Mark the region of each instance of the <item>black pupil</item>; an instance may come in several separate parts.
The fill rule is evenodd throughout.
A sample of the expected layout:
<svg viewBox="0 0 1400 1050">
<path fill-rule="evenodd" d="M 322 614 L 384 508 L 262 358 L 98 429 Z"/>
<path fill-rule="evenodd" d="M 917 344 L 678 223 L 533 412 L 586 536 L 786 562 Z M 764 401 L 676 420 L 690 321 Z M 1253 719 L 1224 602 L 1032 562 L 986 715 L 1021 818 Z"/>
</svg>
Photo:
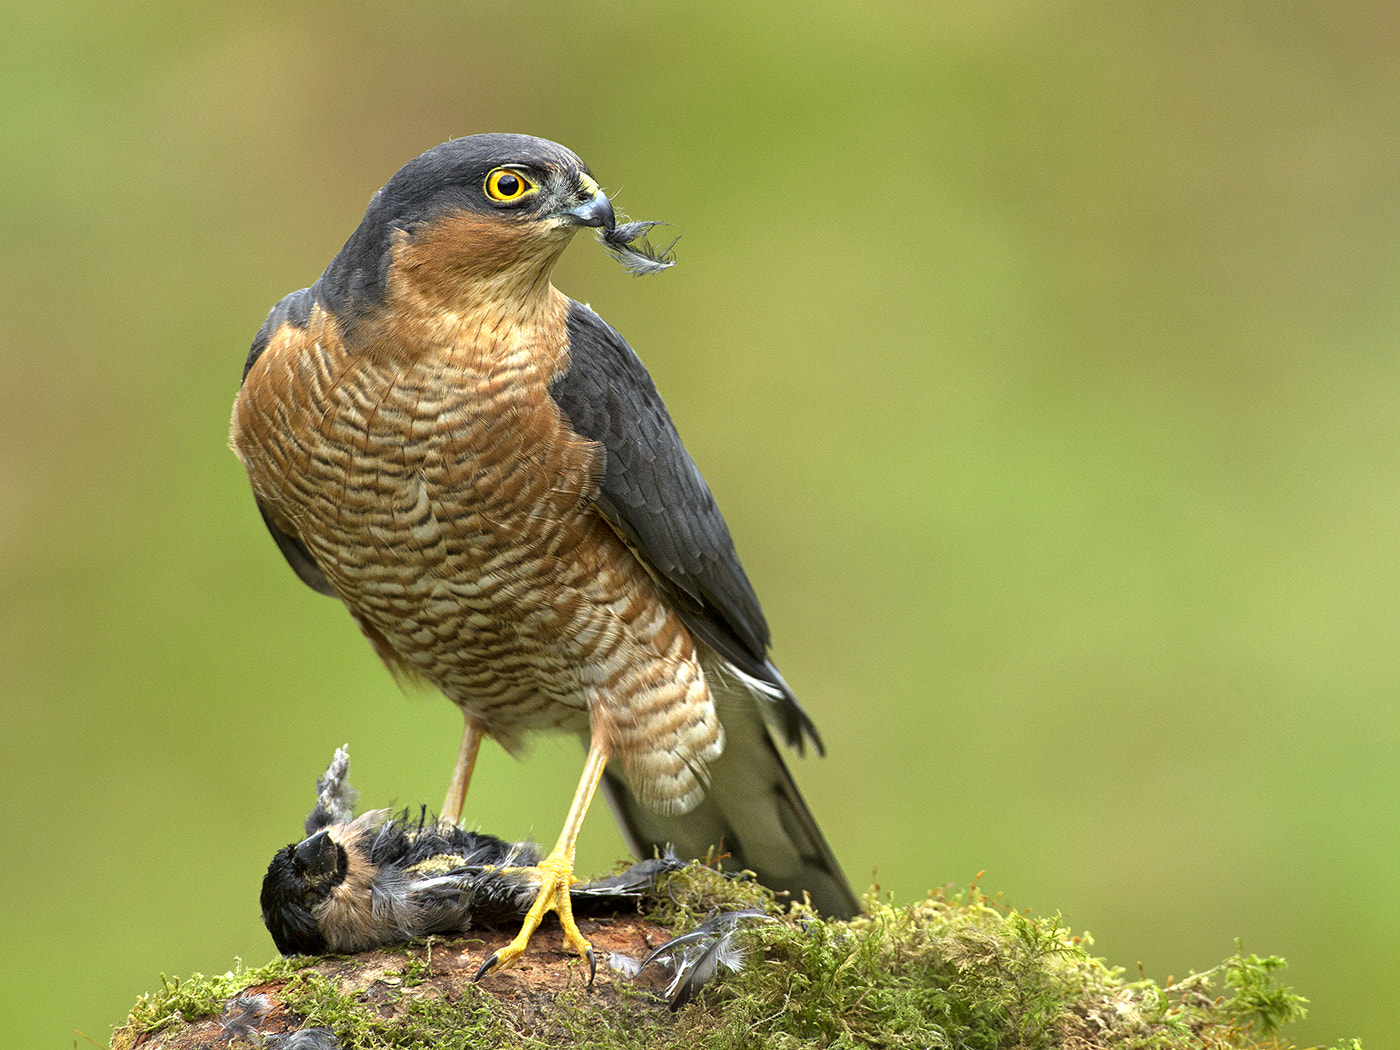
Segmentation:
<svg viewBox="0 0 1400 1050">
<path fill-rule="evenodd" d="M 497 180 L 497 190 L 500 195 L 506 197 L 511 197 L 517 195 L 521 189 L 520 179 L 516 175 L 509 173 L 502 173 Z"/>
</svg>

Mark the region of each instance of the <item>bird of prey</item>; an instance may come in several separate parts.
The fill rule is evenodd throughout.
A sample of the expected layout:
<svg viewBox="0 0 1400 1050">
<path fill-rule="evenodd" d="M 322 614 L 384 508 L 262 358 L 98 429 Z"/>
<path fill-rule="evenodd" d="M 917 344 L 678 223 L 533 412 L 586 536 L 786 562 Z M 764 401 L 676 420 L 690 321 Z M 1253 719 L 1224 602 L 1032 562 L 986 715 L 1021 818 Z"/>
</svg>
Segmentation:
<svg viewBox="0 0 1400 1050">
<path fill-rule="evenodd" d="M 769 629 L 711 492 L 687 452 L 645 368 L 624 339 L 590 308 L 563 295 L 549 281 L 554 263 L 579 227 L 592 227 L 627 267 L 641 273 L 668 263 L 634 244 L 652 223 L 619 223 L 609 198 L 574 152 L 554 143 L 521 135 L 485 134 L 448 141 L 410 161 L 373 197 L 362 221 L 317 281 L 274 306 L 253 342 L 233 412 L 231 441 L 248 474 L 261 515 L 284 556 L 305 584 L 342 601 L 392 673 L 433 684 L 462 710 L 466 724 L 442 816 L 457 821 L 482 736 L 518 753 L 529 734 L 549 730 L 577 734 L 588 746 L 583 772 L 558 842 L 538 866 L 540 891 L 515 941 L 487 960 L 478 976 L 516 961 L 544 914 L 555 909 L 570 947 L 592 964 L 592 951 L 572 919 L 570 895 L 577 835 L 600 781 L 633 851 L 644 857 L 669 844 L 688 857 L 717 848 L 775 890 L 801 895 L 832 917 L 850 917 L 860 907 L 768 732 L 770 725 L 792 746 L 821 745 L 816 729 L 768 657 Z"/>
</svg>

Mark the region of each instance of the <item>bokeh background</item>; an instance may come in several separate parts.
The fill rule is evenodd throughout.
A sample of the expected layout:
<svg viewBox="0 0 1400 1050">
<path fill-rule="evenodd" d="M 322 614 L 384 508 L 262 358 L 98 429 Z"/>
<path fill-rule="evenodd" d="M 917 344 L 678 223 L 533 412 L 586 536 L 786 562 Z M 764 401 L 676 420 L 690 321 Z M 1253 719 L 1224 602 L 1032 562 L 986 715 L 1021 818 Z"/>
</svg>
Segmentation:
<svg viewBox="0 0 1400 1050">
<path fill-rule="evenodd" d="M 447 137 L 484 130 L 528 131 L 571 145 L 633 217 L 671 221 L 681 265 L 635 281 L 581 235 L 558 269 L 556 284 L 600 310 L 642 353 L 724 508 L 775 629 L 777 660 L 826 735 L 829 758 L 797 762 L 797 774 L 853 879 L 911 901 L 936 884 L 969 882 L 1094 935 L 1096 954 L 1159 979 L 1211 966 L 1235 949 L 1282 955 L 1312 1014 L 1288 1032 L 1296 1042 L 1387 1044 L 1400 1018 L 1393 975 L 1400 944 L 1400 659 L 1400 135 L 1400 11 L 1391 2 L 827 2 L 752 4 L 190 3 L 0 4 L 0 298 L 0 679 L 5 868 L 0 1031 L 13 1047 L 105 1044 L 137 995 L 171 976 L 270 959 L 256 898 L 267 859 L 297 833 L 331 750 L 348 740 L 366 803 L 439 804 L 461 723 L 441 698 L 400 694 L 342 610 L 299 584 L 265 534 L 226 440 L 227 416 L 250 338 L 275 299 L 314 280 L 398 165 Z M 468 809 L 489 831 L 553 841 L 580 768 L 575 744 L 544 741 L 525 765 L 486 751 Z M 602 807 L 585 829 L 581 867 L 607 867 L 622 849 Z"/>
</svg>

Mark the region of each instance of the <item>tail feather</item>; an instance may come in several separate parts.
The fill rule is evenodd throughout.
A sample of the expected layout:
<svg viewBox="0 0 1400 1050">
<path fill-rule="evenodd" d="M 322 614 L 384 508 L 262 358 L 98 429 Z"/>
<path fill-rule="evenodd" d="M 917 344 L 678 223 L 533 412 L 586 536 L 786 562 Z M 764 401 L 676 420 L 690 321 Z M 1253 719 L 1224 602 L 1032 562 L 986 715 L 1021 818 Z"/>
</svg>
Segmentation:
<svg viewBox="0 0 1400 1050">
<path fill-rule="evenodd" d="M 700 804 L 683 815 L 662 815 L 640 803 L 619 771 L 608 768 L 601 785 L 629 846 L 642 859 L 670 846 L 682 857 L 704 857 L 712 847 L 725 856 L 725 868 L 751 870 L 763 885 L 801 900 L 804 892 L 818 911 L 831 918 L 848 919 L 860 912 L 860 904 L 808 808 L 763 721 L 753 696 L 743 687 L 714 691 L 725 733 L 725 752 L 709 765 L 709 786 Z"/>
</svg>

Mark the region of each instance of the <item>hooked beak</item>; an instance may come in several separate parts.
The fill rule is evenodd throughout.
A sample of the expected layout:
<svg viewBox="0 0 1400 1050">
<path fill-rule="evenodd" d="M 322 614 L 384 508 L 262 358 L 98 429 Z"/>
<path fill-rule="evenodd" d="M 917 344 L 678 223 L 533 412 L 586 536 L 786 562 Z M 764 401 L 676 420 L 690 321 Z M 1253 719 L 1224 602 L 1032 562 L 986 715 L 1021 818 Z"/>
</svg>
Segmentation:
<svg viewBox="0 0 1400 1050">
<path fill-rule="evenodd" d="M 596 227 L 612 230 L 617 225 L 614 210 L 605 192 L 589 176 L 584 176 L 580 189 L 581 193 L 586 195 L 582 201 L 574 207 L 560 211 L 558 216 L 573 225 Z"/>
</svg>

